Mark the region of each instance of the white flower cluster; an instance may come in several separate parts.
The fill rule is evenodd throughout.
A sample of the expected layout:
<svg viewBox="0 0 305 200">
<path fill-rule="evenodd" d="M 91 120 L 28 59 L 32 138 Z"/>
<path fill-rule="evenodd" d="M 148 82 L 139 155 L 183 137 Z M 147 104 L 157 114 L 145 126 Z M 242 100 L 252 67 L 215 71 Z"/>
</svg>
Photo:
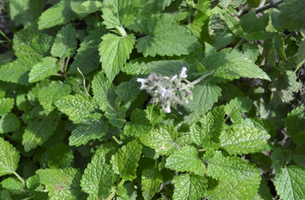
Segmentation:
<svg viewBox="0 0 305 200">
<path fill-rule="evenodd" d="M 184 88 L 187 74 L 186 75 L 187 68 L 183 67 L 179 76 L 175 75 L 171 78 L 164 76 L 158 76 L 154 73 L 150 74 L 147 79 L 139 78 L 136 81 L 141 83 L 140 89 L 145 90 L 152 96 L 151 103 L 159 103 L 162 107 L 165 113 L 170 113 L 171 111 L 170 106 L 177 104 L 189 103 L 187 99 L 192 97 L 192 93 L 188 88 Z"/>
</svg>

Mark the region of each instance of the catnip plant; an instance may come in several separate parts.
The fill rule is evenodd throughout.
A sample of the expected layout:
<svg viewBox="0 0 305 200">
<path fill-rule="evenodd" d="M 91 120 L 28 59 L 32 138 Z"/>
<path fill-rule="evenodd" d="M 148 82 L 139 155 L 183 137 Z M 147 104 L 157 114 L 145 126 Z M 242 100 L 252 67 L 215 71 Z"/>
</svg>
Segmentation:
<svg viewBox="0 0 305 200">
<path fill-rule="evenodd" d="M 274 199 L 293 200 L 305 199 L 305 118 L 304 75 L 305 41 L 304 11 L 305 1 L 301 0 L 195 0 L 33 0 L 2 0 L 0 4 L 0 200 L 46 200 L 50 199 L 89 200 L 139 200 L 183 199 L 200 200 L 233 199 L 242 200 Z"/>
</svg>

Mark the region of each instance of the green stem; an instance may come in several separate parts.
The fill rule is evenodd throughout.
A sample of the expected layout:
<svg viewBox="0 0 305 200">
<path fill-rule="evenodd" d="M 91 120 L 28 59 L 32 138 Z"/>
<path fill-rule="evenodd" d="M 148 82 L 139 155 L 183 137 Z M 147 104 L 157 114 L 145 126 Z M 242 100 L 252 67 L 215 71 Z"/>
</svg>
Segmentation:
<svg viewBox="0 0 305 200">
<path fill-rule="evenodd" d="M 83 74 L 77 66 L 78 73 L 79 72 L 83 78 L 83 83 L 84 89 L 88 96 L 91 97 L 87 90 L 86 86 L 86 82 L 85 78 Z"/>
<path fill-rule="evenodd" d="M 214 74 L 215 70 L 211 71 L 210 71 L 204 74 L 194 81 L 180 88 L 180 90 L 182 90 L 192 87 L 196 84 L 200 82 L 207 77 L 207 76 L 212 75 Z"/>
<path fill-rule="evenodd" d="M 23 180 L 21 176 L 19 176 L 19 174 L 14 171 L 14 173 L 13 171 L 14 175 L 16 175 L 19 180 L 24 184 L 22 185 L 25 185 L 25 181 Z"/>
<path fill-rule="evenodd" d="M 276 8 L 276 7 L 284 2 L 284 0 L 279 0 L 275 2 L 271 1 L 269 1 L 271 2 L 261 7 L 256 8 L 254 9 L 256 12 L 257 13 L 264 11 L 270 8 Z"/>
<path fill-rule="evenodd" d="M 121 142 L 114 136 L 111 137 L 120 145 L 123 143 Z"/>
<path fill-rule="evenodd" d="M 12 43 L 10 39 L 0 30 L 0 34 L 11 44 Z"/>
<path fill-rule="evenodd" d="M 238 43 L 234 46 L 235 47 L 231 49 L 229 53 L 230 53 L 234 50 L 238 49 L 242 43 L 243 43 L 245 39 L 243 38 L 241 38 Z"/>
</svg>

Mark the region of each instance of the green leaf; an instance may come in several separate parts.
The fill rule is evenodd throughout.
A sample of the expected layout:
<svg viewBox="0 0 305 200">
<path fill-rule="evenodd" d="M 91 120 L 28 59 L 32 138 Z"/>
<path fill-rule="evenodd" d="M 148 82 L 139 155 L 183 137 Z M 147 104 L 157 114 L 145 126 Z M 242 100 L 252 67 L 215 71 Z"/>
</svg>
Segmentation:
<svg viewBox="0 0 305 200">
<path fill-rule="evenodd" d="M 63 0 L 61 1 L 60 1 L 56 4 L 42 13 L 42 14 L 39 18 L 38 25 L 38 29 L 40 30 L 52 27 L 54 26 L 66 24 L 72 20 L 76 19 L 78 17 L 77 16 L 72 10 L 70 6 L 71 0 Z"/>
<path fill-rule="evenodd" d="M 293 154 L 293 159 L 294 163 L 295 163 L 301 167 L 303 167 L 304 169 L 305 165 L 305 148 L 303 147 L 298 146 L 298 148 L 297 146 Z"/>
<path fill-rule="evenodd" d="M 111 107 L 107 107 L 107 109 L 105 115 L 109 121 L 109 123 L 115 127 L 121 128 L 124 124 L 126 120 L 125 121 L 125 116 L 127 109 L 125 106 L 120 106 L 122 107 L 115 108 Z"/>
<path fill-rule="evenodd" d="M 103 41 L 100 43 L 99 50 L 100 58 L 100 62 L 102 62 L 102 67 L 105 71 L 107 78 L 111 81 L 113 80 L 115 76 L 119 73 L 123 66 L 126 62 L 127 59 L 129 59 L 132 49 L 134 48 L 135 38 L 133 34 L 121 37 L 114 34 L 107 34 L 102 37 Z"/>
<path fill-rule="evenodd" d="M 30 121 L 29 126 L 27 126 L 24 133 L 22 137 L 23 138 L 22 143 L 26 152 L 30 151 L 31 149 L 35 149 L 38 145 L 42 145 L 53 133 L 56 130 L 58 123 L 56 120 L 50 117 L 46 117 L 39 121 Z"/>
<path fill-rule="evenodd" d="M 70 57 L 74 55 L 75 53 L 76 48 L 77 44 L 76 39 L 76 31 L 74 27 L 72 27 L 72 24 L 69 24 L 65 26 L 61 28 L 61 29 L 57 34 L 55 40 L 51 49 L 51 52 L 52 56 L 57 57 L 61 58 L 59 59 L 61 60 L 69 56 Z"/>
<path fill-rule="evenodd" d="M 17 83 L 24 85 L 29 85 L 29 79 L 28 75 L 32 67 L 41 61 L 41 60 L 40 56 L 34 55 L 32 56 L 25 56 L 21 57 L 14 61 L 5 65 L 1 66 L 0 71 L 0 80 L 8 82 Z"/>
<path fill-rule="evenodd" d="M 259 67 L 253 63 L 253 61 L 247 57 L 246 56 L 246 55 L 241 53 L 237 51 L 233 51 L 230 53 L 226 53 L 224 54 L 223 52 L 217 53 L 210 56 L 212 57 L 217 56 L 215 59 L 221 59 L 217 62 L 222 62 L 216 67 L 219 67 L 214 74 L 215 77 L 219 77 L 227 80 L 231 80 L 241 78 L 239 77 L 258 78 L 263 79 L 271 81 L 270 77 Z M 210 65 L 204 65 L 209 69 L 210 69 Z M 218 54 L 220 55 L 220 58 L 218 58 Z"/>
<path fill-rule="evenodd" d="M 30 30 L 26 29 L 22 29 L 14 35 L 13 44 L 13 48 L 15 51 L 15 56 L 20 57 L 32 55 L 36 55 L 42 57 L 44 57 L 49 51 L 54 39 L 53 37 L 46 34 L 42 33 L 39 31 Z"/>
<path fill-rule="evenodd" d="M 119 86 L 117 87 L 116 91 L 115 91 L 118 96 L 122 98 L 123 102 L 127 102 L 132 101 L 136 99 L 138 94 L 141 92 L 140 88 L 138 88 L 138 81 L 137 83 L 136 79 L 131 79 L 130 81 L 126 82 L 121 82 Z"/>
<path fill-rule="evenodd" d="M 84 124 L 79 124 L 72 132 L 70 137 L 69 138 L 69 145 L 71 146 L 73 145 L 78 146 L 87 144 L 87 142 L 93 139 L 98 139 L 105 135 L 106 134 L 108 130 L 108 125 L 102 120 L 98 120 L 100 121 L 95 121 L 90 123 Z"/>
<path fill-rule="evenodd" d="M 198 153 L 196 148 L 192 146 L 186 146 L 176 151 L 167 158 L 166 161 L 165 167 L 169 168 L 178 172 L 191 171 L 195 172 L 197 170 L 203 166 L 203 164 L 199 158 L 198 157 Z"/>
<path fill-rule="evenodd" d="M 0 147 L 1 145 L 0 152 L 0 158 L 1 156 L 0 163 L 0 176 L 6 175 L 8 174 L 12 174 L 17 170 L 18 164 L 20 157 L 19 153 L 10 143 L 6 141 L 1 137 L 0 138 Z"/>
<path fill-rule="evenodd" d="M 249 12 L 242 16 L 242 18 L 240 20 L 240 24 L 242 28 L 245 32 L 249 32 L 248 33 L 252 31 L 255 25 L 256 19 L 256 12 L 254 11 L 250 11 L 252 12 Z"/>
<path fill-rule="evenodd" d="M 191 102 L 185 106 L 190 107 L 193 112 L 193 115 L 200 115 L 204 114 L 210 109 L 211 109 L 214 104 L 214 103 L 218 101 L 218 98 L 221 94 L 221 88 L 216 85 L 217 84 L 212 83 L 208 80 L 204 80 L 197 84 L 196 84 L 192 92 L 193 92 L 193 101 L 189 101 Z"/>
<path fill-rule="evenodd" d="M 149 133 L 145 133 L 140 135 L 140 139 L 143 144 L 150 147 L 150 148 L 155 149 L 156 152 L 161 155 L 169 155 L 179 147 L 176 143 L 177 138 L 178 134 L 176 130 L 173 127 L 169 126 L 160 126 L 162 127 L 152 129 Z"/>
<path fill-rule="evenodd" d="M 233 99 L 225 106 L 225 113 L 229 116 L 230 116 L 231 121 L 234 123 L 242 122 L 244 118 L 243 117 L 243 113 L 248 112 L 250 111 L 253 105 L 253 101 L 245 97 L 237 97 Z"/>
<path fill-rule="evenodd" d="M 286 58 L 285 47 L 285 43 L 283 37 L 284 36 L 280 34 L 276 34 L 278 35 L 273 36 L 272 40 L 275 48 L 280 57 L 284 60 L 288 59 Z"/>
<path fill-rule="evenodd" d="M 92 87 L 94 96 L 93 99 L 98 103 L 99 107 L 102 111 L 106 111 L 108 107 L 110 107 L 114 104 L 116 97 L 115 90 L 115 86 L 108 80 L 104 76 L 104 74 L 100 72 L 94 76 L 92 83 Z"/>
<path fill-rule="evenodd" d="M 96 198 L 101 197 L 105 197 L 109 195 L 110 193 L 111 187 L 113 183 L 115 180 L 115 175 L 113 171 L 109 165 L 105 163 L 105 153 L 103 149 L 99 149 L 92 158 L 91 163 L 90 162 L 85 170 L 81 180 L 81 184 L 82 190 L 86 192 L 91 195 L 94 195 Z"/>
<path fill-rule="evenodd" d="M 291 165 L 286 167 L 282 168 L 280 173 L 276 173 L 274 180 L 275 190 L 276 188 L 277 193 L 280 197 L 281 199 L 286 200 L 291 200 L 304 199 L 305 197 L 305 187 L 304 183 L 305 177 L 305 171 L 304 169 L 297 166 L 296 166 Z"/>
<path fill-rule="evenodd" d="M 33 25 L 38 21 L 36 21 L 40 15 L 43 11 L 44 7 L 44 3 L 45 2 L 41 1 L 36 2 L 35 0 L 13 0 L 9 1 L 9 11 L 11 19 L 15 22 L 16 25 L 24 24 L 24 27 Z"/>
<path fill-rule="evenodd" d="M 212 148 L 216 149 L 220 146 L 220 142 L 219 137 L 223 128 L 224 118 L 225 114 L 224 109 L 224 107 L 216 107 L 210 112 L 201 120 L 195 124 L 193 124 L 190 128 L 190 135 L 192 139 L 192 141 L 196 144 L 201 146 L 205 148 L 205 149 Z"/>
<path fill-rule="evenodd" d="M 48 192 L 48 196 L 52 199 L 62 199 L 77 200 L 79 196 L 81 193 L 81 189 L 79 185 L 80 183 L 81 176 L 80 172 L 76 169 L 71 168 L 68 168 L 64 169 L 40 169 L 35 172 L 39 175 L 40 181 L 40 183 L 45 185 Z"/>
<path fill-rule="evenodd" d="M 272 165 L 274 168 L 276 173 L 279 173 L 282 168 L 284 165 L 285 156 L 284 153 L 283 149 L 279 148 L 275 148 L 272 153 L 271 157 Z"/>
<path fill-rule="evenodd" d="M 263 149 L 263 148 L 270 136 L 267 132 L 253 127 L 247 126 L 240 124 L 231 125 L 228 129 L 224 130 L 220 136 L 221 143 L 221 147 L 231 154 L 246 154 L 251 153 L 258 152 Z"/>
<path fill-rule="evenodd" d="M 20 125 L 20 123 L 15 114 L 11 113 L 8 113 L 8 114 L 1 117 L 0 120 L 0 134 L 3 133 L 7 133 L 12 132 L 18 129 Z"/>
<path fill-rule="evenodd" d="M 131 181 L 137 177 L 136 174 L 136 169 L 138 165 L 138 161 L 139 161 L 143 146 L 136 140 L 133 140 L 125 145 L 119 149 L 117 153 L 111 157 L 111 160 L 112 168 L 116 174 L 119 174 L 122 179 Z"/>
<path fill-rule="evenodd" d="M 152 128 L 152 124 L 150 122 L 146 117 L 146 115 L 145 111 L 138 109 L 136 109 L 132 111 L 131 116 L 131 122 L 126 123 L 124 127 L 124 135 L 131 136 L 138 136 L 144 133 L 149 133 Z"/>
<path fill-rule="evenodd" d="M 84 17 L 89 14 L 100 10 L 102 6 L 102 3 L 99 1 L 93 1 L 89 0 L 85 1 L 74 1 L 72 0 L 70 4 L 72 10 L 80 17 Z"/>
<path fill-rule="evenodd" d="M 155 57 L 157 54 L 161 56 L 186 55 L 193 51 L 201 46 L 197 41 L 196 37 L 192 36 L 190 31 L 185 27 L 181 26 L 176 22 L 175 22 L 173 18 L 163 15 L 160 17 L 151 17 L 148 22 L 148 30 L 145 34 L 149 35 L 139 39 L 138 43 L 137 43 L 136 47 L 139 53 L 143 53 L 144 57 L 150 56 Z"/>
<path fill-rule="evenodd" d="M 61 67 L 61 66 L 57 59 L 52 57 L 46 57 L 41 60 L 43 61 L 39 63 L 35 65 L 34 65 L 29 74 L 29 82 L 31 83 L 39 81 L 44 79 L 52 75 L 56 74 Z"/>
<path fill-rule="evenodd" d="M 142 194 L 145 200 L 151 200 L 154 196 L 159 186 L 163 181 L 163 177 L 159 169 L 155 167 L 151 167 L 153 168 L 145 168 L 142 172 L 141 180 L 142 188 L 141 186 L 142 192 Z"/>
<path fill-rule="evenodd" d="M 106 25 L 107 29 L 110 29 L 115 28 L 122 25 L 128 26 L 132 24 L 135 18 L 134 13 L 135 12 L 133 4 L 133 0 L 104 0 L 103 3 L 102 11 L 103 15 L 102 16 L 104 20 L 104 24 Z"/>
<path fill-rule="evenodd" d="M 212 190 L 208 190 L 207 193 L 207 198 L 212 200 L 225 199 L 235 200 L 246 199 L 254 199 L 254 197 L 257 193 L 259 185 L 259 183 L 256 178 L 253 177 L 249 179 L 231 180 L 223 180 L 219 181 L 219 184 Z"/>
<path fill-rule="evenodd" d="M 298 55 L 297 64 L 298 64 L 304 61 L 305 55 L 305 40 L 304 40 L 300 42 L 298 50 Z"/>
<path fill-rule="evenodd" d="M 70 95 L 66 96 L 55 102 L 55 104 L 61 112 L 62 112 L 69 116 L 69 119 L 75 123 L 79 123 L 88 118 L 99 118 L 99 114 L 97 113 L 91 113 L 94 111 L 95 107 L 94 105 L 88 97 L 77 94 L 74 96 Z"/>
<path fill-rule="evenodd" d="M 152 61 L 156 61 L 156 58 L 150 57 L 145 57 L 147 58 L 141 57 L 130 60 L 130 61 L 127 62 L 122 70 L 124 72 L 127 74 L 134 75 L 145 74 L 149 74 L 150 71 L 149 70 L 147 64 L 148 63 Z"/>
<path fill-rule="evenodd" d="M 47 163 L 47 165 L 50 169 L 63 168 L 71 167 L 74 157 L 70 148 L 70 147 L 63 143 L 60 144 L 56 145 L 55 145 L 49 148 L 42 156 L 41 160 L 45 160 Z"/>
<path fill-rule="evenodd" d="M 34 192 L 37 187 L 39 187 L 39 177 L 38 175 L 34 175 L 32 176 L 28 178 L 27 177 L 26 183 L 26 187 L 30 190 L 28 191 Z"/>
<path fill-rule="evenodd" d="M 221 152 L 217 150 L 214 154 L 214 157 L 206 159 L 208 163 L 208 165 L 207 174 L 212 177 L 219 180 L 231 180 L 235 181 L 245 179 L 249 180 L 250 179 L 256 182 L 257 184 L 257 189 L 258 187 L 260 182 L 261 176 L 260 178 L 261 174 L 260 171 L 253 165 L 248 162 L 243 161 L 241 158 L 228 156 L 228 157 L 223 156 Z"/>
<path fill-rule="evenodd" d="M 10 111 L 14 106 L 14 99 L 12 98 L 4 98 L 0 99 L 0 116 L 3 115 L 5 115 L 10 112 Z"/>
<path fill-rule="evenodd" d="M 286 28 L 288 28 L 288 30 L 292 31 L 297 30 L 295 31 L 300 31 L 301 29 L 305 29 L 305 15 L 303 11 L 303 10 L 305 6 L 305 2 L 303 1 L 295 0 L 291 0 L 289 1 L 285 2 L 280 6 L 280 10 L 281 10 L 279 17 L 278 15 L 279 25 L 280 25 Z"/>
<path fill-rule="evenodd" d="M 10 177 L 5 179 L 1 182 L 2 187 L 7 190 L 13 195 L 21 195 L 25 192 L 23 183 L 19 180 L 15 178 Z"/>
<path fill-rule="evenodd" d="M 42 105 L 44 109 L 52 111 L 55 107 L 53 105 L 56 101 L 69 94 L 70 92 L 71 94 L 71 88 L 68 84 L 64 84 L 60 81 L 52 81 L 49 86 L 42 88 L 39 92 L 38 96 L 40 104 Z"/>
<path fill-rule="evenodd" d="M 173 197 L 173 199 L 182 200 L 192 199 L 194 200 L 203 198 L 205 191 L 207 180 L 203 177 L 198 175 L 192 174 L 180 174 L 182 175 L 175 176 L 173 180 L 173 182 L 175 186 Z"/>
<path fill-rule="evenodd" d="M 99 60 L 100 58 L 98 50 L 99 45 L 102 41 L 101 34 L 102 36 L 104 31 L 105 33 L 105 30 L 94 30 L 89 32 L 89 33 L 80 44 L 80 46 L 77 51 L 77 53 L 74 57 L 74 60 L 69 69 L 68 74 L 72 74 L 77 73 L 77 68 L 85 75 L 96 69 L 101 66 Z"/>
<path fill-rule="evenodd" d="M 289 136 L 293 136 L 298 133 L 304 130 L 305 129 L 305 125 L 304 121 L 305 119 L 305 115 L 304 110 L 305 112 L 305 107 L 303 106 L 299 106 L 291 111 L 288 115 L 285 120 L 285 125 L 287 128 L 287 133 Z"/>
</svg>

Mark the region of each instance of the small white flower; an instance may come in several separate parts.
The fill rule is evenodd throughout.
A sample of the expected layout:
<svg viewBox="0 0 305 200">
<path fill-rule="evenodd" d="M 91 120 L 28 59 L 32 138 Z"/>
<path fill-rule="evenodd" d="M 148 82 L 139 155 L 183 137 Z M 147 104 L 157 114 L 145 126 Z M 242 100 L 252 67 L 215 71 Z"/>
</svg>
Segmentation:
<svg viewBox="0 0 305 200">
<path fill-rule="evenodd" d="M 186 72 L 187 70 L 186 66 L 185 68 L 184 66 L 181 71 L 180 76 L 182 78 L 186 78 L 187 76 Z"/>
<path fill-rule="evenodd" d="M 171 81 L 174 81 L 177 77 L 177 75 L 174 75 L 171 79 Z"/>
<path fill-rule="evenodd" d="M 141 89 L 145 89 L 146 85 L 144 84 L 148 81 L 145 79 L 141 78 L 137 78 L 137 82 L 140 82 L 141 84 L 140 90 Z"/>
<path fill-rule="evenodd" d="M 164 97 L 164 95 L 169 91 L 165 89 L 166 88 L 161 87 L 161 96 Z"/>
<path fill-rule="evenodd" d="M 171 112 L 170 105 L 167 105 L 167 107 L 164 107 L 162 104 L 162 107 L 165 113 L 170 113 Z"/>
</svg>

